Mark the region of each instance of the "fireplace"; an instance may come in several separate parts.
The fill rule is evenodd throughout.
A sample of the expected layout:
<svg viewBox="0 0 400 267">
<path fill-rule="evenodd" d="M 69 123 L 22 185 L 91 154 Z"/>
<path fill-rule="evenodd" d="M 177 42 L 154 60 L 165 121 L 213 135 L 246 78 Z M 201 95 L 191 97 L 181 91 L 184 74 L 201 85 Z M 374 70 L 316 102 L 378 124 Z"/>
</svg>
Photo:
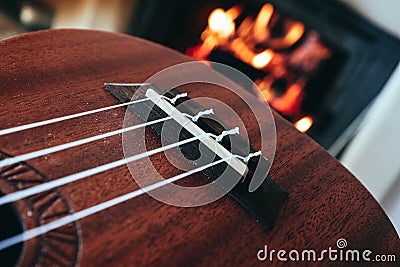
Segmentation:
<svg viewBox="0 0 400 267">
<path fill-rule="evenodd" d="M 329 47 L 326 42 L 322 40 L 319 33 L 312 29 L 308 30 L 301 21 L 286 17 L 276 11 L 274 6 L 270 3 L 265 3 L 255 15 L 250 13 L 258 8 L 252 8 L 246 13 L 241 6 L 236 5 L 225 11 L 220 8 L 214 9 L 209 16 L 207 28 L 202 32 L 200 44 L 186 50 L 187 54 L 198 60 L 209 60 L 222 62 L 235 67 L 246 73 L 258 86 L 261 91 L 252 90 L 262 100 L 267 101 L 273 108 L 295 124 L 300 131 L 306 132 L 313 126 L 314 120 L 321 109 L 320 99 L 325 95 L 321 88 L 335 78 L 342 64 L 343 56 L 339 50 L 334 47 Z"/>
<path fill-rule="evenodd" d="M 272 107 L 294 124 L 300 130 L 308 134 L 324 147 L 329 148 L 347 130 L 347 136 L 351 136 L 349 126 L 357 122 L 374 97 L 378 94 L 400 60 L 400 44 L 399 40 L 373 25 L 337 1 L 300 0 L 236 1 L 231 0 L 209 1 L 196 1 L 171 0 L 167 1 L 141 1 L 136 10 L 138 14 L 132 22 L 131 33 L 163 44 L 181 51 L 199 60 L 209 60 L 227 64 L 240 70 L 250 77 L 262 90 L 262 99 L 266 99 Z M 248 88 L 253 93 L 257 94 L 252 88 Z"/>
</svg>

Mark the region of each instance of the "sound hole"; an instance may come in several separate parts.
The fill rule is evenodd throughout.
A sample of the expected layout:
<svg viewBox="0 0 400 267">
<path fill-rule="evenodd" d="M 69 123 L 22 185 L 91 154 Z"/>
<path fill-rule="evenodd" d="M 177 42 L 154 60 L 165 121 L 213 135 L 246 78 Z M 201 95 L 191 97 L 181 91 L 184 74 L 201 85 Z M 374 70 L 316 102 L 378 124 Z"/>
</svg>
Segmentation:
<svg viewBox="0 0 400 267">
<path fill-rule="evenodd" d="M 184 145 L 179 147 L 182 153 L 187 160 L 193 161 L 198 160 L 201 156 L 201 154 L 199 150 L 197 149 L 193 149 L 193 147 L 199 147 L 200 143 L 200 141 L 195 141 L 190 144 L 192 145 Z M 191 137 L 190 133 L 188 133 L 185 129 L 181 129 L 180 133 L 179 134 L 179 141 L 181 141 L 187 139 Z"/>
<path fill-rule="evenodd" d="M 23 229 L 20 216 L 15 208 L 11 203 L 6 205 L 0 206 L 0 240 L 6 239 L 21 233 Z M 23 244 L 21 243 L 0 251 L 0 260 L 1 266 L 15 266 L 19 261 L 23 246 Z M 0 196 L 4 195 L 0 193 Z"/>
</svg>

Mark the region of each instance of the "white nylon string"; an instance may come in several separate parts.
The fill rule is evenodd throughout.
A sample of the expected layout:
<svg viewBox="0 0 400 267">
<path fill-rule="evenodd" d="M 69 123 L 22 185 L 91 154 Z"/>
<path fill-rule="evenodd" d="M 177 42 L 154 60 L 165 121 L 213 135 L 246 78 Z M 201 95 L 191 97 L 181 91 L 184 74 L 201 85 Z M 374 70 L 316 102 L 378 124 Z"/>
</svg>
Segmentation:
<svg viewBox="0 0 400 267">
<path fill-rule="evenodd" d="M 142 153 L 123 159 L 106 164 L 100 166 L 67 176 L 48 182 L 35 186 L 22 190 L 11 193 L 0 197 L 0 206 L 12 202 L 58 187 L 69 183 L 74 182 L 93 175 L 118 167 L 144 158 L 188 143 L 210 137 L 212 137 L 215 135 L 209 133 L 205 133 L 205 134 L 186 139 L 176 143 L 171 144 Z M 225 135 L 225 132 L 221 133 Z"/>
<path fill-rule="evenodd" d="M 28 240 L 44 234 L 73 222 L 107 209 L 148 192 L 157 189 L 170 183 L 172 183 L 191 175 L 199 172 L 211 167 L 230 160 L 235 157 L 238 158 L 243 159 L 244 157 L 233 155 L 219 160 L 181 174 L 146 187 L 140 189 L 91 207 L 46 224 L 26 231 L 10 238 L 0 241 L 0 251 L 14 245 Z M 253 155 L 251 154 L 245 158 L 251 157 Z"/>
<path fill-rule="evenodd" d="M 112 199 L 41 226 L 31 229 L 10 238 L 0 241 L 0 251 L 19 243 L 36 237 L 73 222 L 107 209 L 148 192 L 159 188 L 211 167 L 226 162 L 229 164 L 235 157 L 246 162 L 252 157 L 260 155 L 261 151 L 244 157 L 230 154 L 230 156 L 208 164 L 154 184 L 145 187 L 119 197 Z M 194 141 L 212 137 L 219 143 L 227 135 L 239 134 L 238 128 L 223 132 L 218 136 L 210 133 L 206 133 L 152 150 L 86 170 L 81 172 L 66 176 L 46 183 L 22 190 L 0 197 L 0 206 L 67 184 L 77 181 L 102 172 L 127 164 L 135 161 Z M 154 124 L 175 118 L 170 116 L 164 118 L 122 129 L 52 147 L 28 153 L 18 156 L 0 161 L 0 168 L 6 166 L 22 161 L 31 159 L 84 144 Z M 130 105 L 150 100 L 149 98 L 145 98 L 125 103 L 88 111 L 42 121 L 0 130 L 0 136 L 38 127 L 62 121 Z M 194 116 L 184 113 L 181 115 L 191 118 L 195 123 L 202 115 L 213 114 L 213 109 L 202 111 Z M 180 98 L 188 95 L 184 93 L 171 98 L 163 97 L 173 104 Z M 140 86 L 144 84 L 136 84 Z"/>
<path fill-rule="evenodd" d="M 121 86 L 132 87 L 149 86 L 152 84 L 150 83 L 104 83 L 104 86 Z"/>
<path fill-rule="evenodd" d="M 173 118 L 171 117 L 168 117 L 160 119 L 141 124 L 126 128 L 117 130 L 103 134 L 83 139 L 71 142 L 56 146 L 40 150 L 28 153 L 10 158 L 5 159 L 0 161 L 0 168 L 19 162 L 28 160 L 46 155 L 74 147 L 92 142 L 98 140 L 116 135 L 137 129 L 147 126 L 162 122 Z"/>
<path fill-rule="evenodd" d="M 187 97 L 188 94 L 187 93 L 184 93 L 176 95 L 174 98 L 169 98 L 165 96 L 161 95 L 161 97 L 167 100 L 170 100 L 168 101 L 172 104 L 176 104 L 174 103 L 180 98 Z"/>
<path fill-rule="evenodd" d="M 0 206 L 12 202 L 46 191 L 69 183 L 74 182 L 87 177 L 118 167 L 123 165 L 167 150 L 182 145 L 192 142 L 201 138 L 205 138 L 209 136 L 208 133 L 207 135 L 195 137 L 165 146 L 136 155 L 106 164 L 90 169 L 61 178 L 48 182 L 22 190 L 11 193 L 0 197 Z"/>
<path fill-rule="evenodd" d="M 9 158 L 0 161 L 0 168 L 19 162 L 28 160 L 46 155 L 78 146 L 99 140 L 119 134 L 131 131 L 144 127 L 148 126 L 169 120 L 175 117 L 166 117 L 160 119 L 121 129 L 106 133 L 91 137 L 71 142 L 56 146 L 40 150 Z M 207 111 L 203 111 L 198 114 L 199 115 L 193 116 L 185 113 L 181 113 L 190 118 L 197 118 L 197 116 L 202 115 L 208 114 Z"/>
<path fill-rule="evenodd" d="M 196 116 L 192 117 L 191 117 L 193 122 L 197 122 L 200 117 L 205 115 L 214 114 L 214 113 L 213 109 L 208 109 L 210 110 L 203 111 L 198 113 Z"/>
<path fill-rule="evenodd" d="M 253 157 L 261 156 L 262 154 L 262 152 L 261 151 L 257 151 L 257 152 L 249 154 L 247 157 L 243 157 L 239 156 L 237 157 L 241 159 L 246 163 Z"/>
<path fill-rule="evenodd" d="M 17 132 L 38 127 L 63 121 L 88 115 L 105 111 L 130 105 L 150 100 L 148 98 L 144 98 L 138 100 L 106 107 L 101 108 L 83 112 L 69 115 L 51 119 L 33 123 L 27 124 L 6 129 L 0 130 L 0 136 Z M 177 96 L 172 99 L 165 97 L 164 98 L 171 102 L 171 104 L 173 100 L 175 102 L 178 98 L 183 97 L 185 96 L 183 94 Z M 144 85 L 142 84 L 137 84 L 137 86 Z"/>
<path fill-rule="evenodd" d="M 230 130 L 224 131 L 218 136 L 213 135 L 213 136 L 217 142 L 221 142 L 224 137 L 230 135 L 239 134 L 239 128 L 237 127 L 235 128 Z"/>
<path fill-rule="evenodd" d="M 129 102 L 111 106 L 83 112 L 69 115 L 42 121 L 28 124 L 14 127 L 7 129 L 0 130 L 0 136 L 25 130 L 50 124 L 84 116 L 109 110 L 134 104 L 150 100 L 147 98 L 143 98 L 145 99 L 141 99 Z"/>
</svg>

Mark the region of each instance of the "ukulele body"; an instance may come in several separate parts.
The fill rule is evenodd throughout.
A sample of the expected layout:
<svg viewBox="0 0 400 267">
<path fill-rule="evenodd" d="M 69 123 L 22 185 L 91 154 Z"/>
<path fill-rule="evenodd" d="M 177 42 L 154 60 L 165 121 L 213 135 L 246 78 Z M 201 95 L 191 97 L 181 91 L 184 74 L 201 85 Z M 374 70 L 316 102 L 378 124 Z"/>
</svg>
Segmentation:
<svg viewBox="0 0 400 267">
<path fill-rule="evenodd" d="M 268 231 L 227 195 L 208 205 L 192 208 L 183 208 L 166 205 L 145 194 L 108 209 L 25 242 L 17 253 L 19 266 L 75 266 L 97 266 L 101 265 L 120 266 L 253 266 L 271 264 L 268 260 L 263 262 L 256 257 L 263 248 L 293 250 L 313 249 L 319 252 L 330 247 L 337 249 L 337 239 L 347 239 L 347 248 L 361 251 L 368 249 L 377 254 L 395 254 L 399 261 L 400 243 L 395 230 L 378 204 L 363 186 L 339 163 L 311 139 L 295 130 L 291 125 L 274 112 L 277 132 L 277 151 L 269 176 L 289 193 L 290 197 L 281 210 L 272 230 Z M 118 104 L 117 100 L 102 87 L 107 82 L 126 83 L 143 82 L 162 69 L 191 59 L 174 51 L 153 43 L 124 35 L 94 31 L 72 30 L 55 30 L 38 32 L 19 36 L 0 42 L 0 78 L 1 90 L 0 130 L 11 127 Z M 15 226 L 20 218 L 23 228 L 27 230 L 138 189 L 127 167 L 121 166 L 64 186 L 12 203 L 17 212 Z M 123 158 L 122 137 L 118 135 L 85 145 L 54 153 L 0 169 L 0 191 L 5 194 L 20 190 Z M 0 139 L 1 158 L 6 158 L 119 129 L 123 126 L 126 108 L 120 108 L 3 136 Z M 258 149 L 261 141 L 252 116 L 240 101 L 210 85 L 195 84 L 184 87 L 191 97 L 208 96 L 222 101 L 238 110 L 248 130 L 252 146 Z M 153 166 L 166 177 L 177 175 L 176 170 L 164 167 L 169 164 L 162 153 L 152 156 Z M 191 186 L 208 181 L 204 175 L 196 174 L 189 179 L 182 181 L 182 185 Z M 156 134 L 148 130 L 146 134 L 149 149 L 160 145 Z M 135 174 L 146 176 L 148 166 L 138 160 Z M 318 265 L 318 262 L 303 262 L 303 266 Z M 274 258 L 273 265 L 288 264 Z M 228 125 L 234 126 L 234 121 L 227 121 Z M 347 265 L 344 261 L 334 265 Z M 209 75 L 219 75 L 211 70 Z M 300 265 L 289 261 L 289 265 Z"/>
</svg>

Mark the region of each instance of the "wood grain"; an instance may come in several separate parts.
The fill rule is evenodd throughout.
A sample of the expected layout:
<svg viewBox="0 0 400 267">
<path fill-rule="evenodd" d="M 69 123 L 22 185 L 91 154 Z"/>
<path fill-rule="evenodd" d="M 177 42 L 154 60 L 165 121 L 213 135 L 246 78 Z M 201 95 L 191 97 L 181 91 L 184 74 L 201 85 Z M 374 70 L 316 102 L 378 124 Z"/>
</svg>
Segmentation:
<svg viewBox="0 0 400 267">
<path fill-rule="evenodd" d="M 340 237 L 347 240 L 349 249 L 369 249 L 376 254 L 395 254 L 400 259 L 400 242 L 395 230 L 378 204 L 362 185 L 338 162 L 308 137 L 298 132 L 287 122 L 275 113 L 277 132 L 277 153 L 269 176 L 290 193 L 290 198 L 283 208 L 272 231 L 267 232 L 231 199 L 225 197 L 211 204 L 195 208 L 179 208 L 163 204 L 146 195 L 141 196 L 82 220 L 78 223 L 80 244 L 77 263 L 83 266 L 113 265 L 148 266 L 253 266 L 270 264 L 258 261 L 256 253 L 266 245 L 271 249 L 314 249 L 318 251 L 331 247 L 336 249 L 336 242 Z M 174 51 L 146 41 L 123 35 L 93 31 L 73 30 L 57 30 L 40 32 L 19 36 L 0 42 L 0 78 L 1 90 L 0 129 L 111 105 L 119 102 L 102 88 L 105 82 L 142 82 L 164 68 L 191 59 Z M 0 150 L 9 155 L 16 155 L 122 128 L 125 110 L 121 108 L 114 110 L 0 137 Z M 121 136 L 117 136 L 28 161 L 27 164 L 50 180 L 123 158 Z M 83 209 L 131 191 L 138 189 L 127 167 L 123 166 L 58 189 L 71 212 Z M 187 88 L 192 96 L 202 95 L 213 96 L 242 111 L 240 115 L 247 123 L 253 147 L 259 146 L 260 140 L 251 117 L 240 102 L 211 86 L 197 84 Z M 26 242 L 20 264 L 29 267 L 46 242 L 46 235 Z M 177 174 L 177 170 L 168 167 L 168 162 L 160 155 L 155 155 L 152 162 L 158 162 L 156 167 L 167 177 Z M 20 200 L 15 207 L 23 214 L 34 208 L 29 200 Z M 196 175 L 182 184 L 192 185 L 206 179 L 203 175 Z M 157 136 L 148 132 L 149 147 L 160 145 Z M 146 175 L 147 166 L 139 161 L 137 165 L 137 175 Z M 49 252 L 54 265 L 61 265 L 56 255 Z M 32 224 L 24 221 L 25 228 Z M 57 249 L 63 251 L 62 242 Z M 296 261 L 288 264 L 297 267 Z M 276 265 L 285 264 L 275 260 Z M 342 261 L 335 265 L 346 265 Z M 304 266 L 313 265 L 308 262 Z"/>
</svg>

